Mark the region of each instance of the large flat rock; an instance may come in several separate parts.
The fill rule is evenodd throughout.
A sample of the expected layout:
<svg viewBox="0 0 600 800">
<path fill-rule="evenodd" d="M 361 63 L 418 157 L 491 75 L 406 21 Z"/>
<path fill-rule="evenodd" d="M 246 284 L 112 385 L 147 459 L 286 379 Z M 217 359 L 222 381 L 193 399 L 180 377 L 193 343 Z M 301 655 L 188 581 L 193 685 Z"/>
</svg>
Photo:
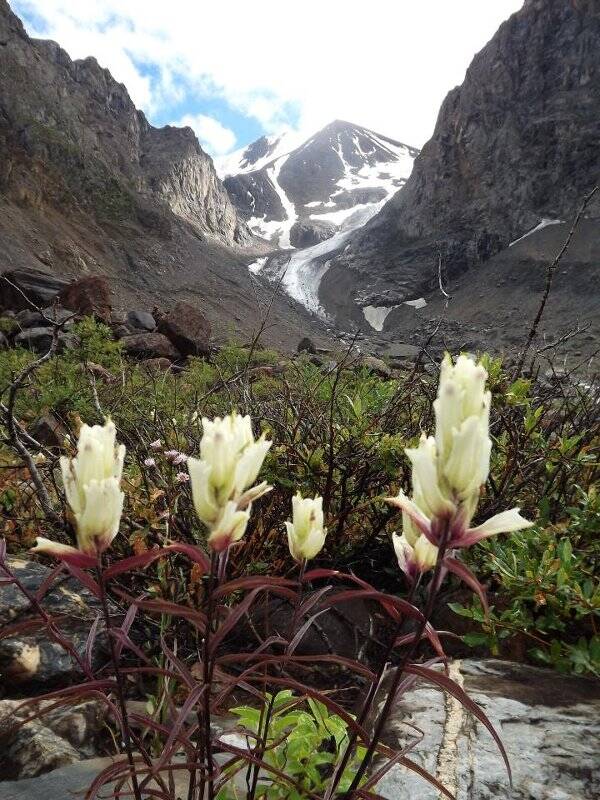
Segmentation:
<svg viewBox="0 0 600 800">
<path fill-rule="evenodd" d="M 511 789 L 503 762 L 496 746 L 488 732 L 452 698 L 445 697 L 432 687 L 423 685 L 408 694 L 397 707 L 388 727 L 388 742 L 396 744 L 414 739 L 414 731 L 406 723 L 411 723 L 424 731 L 424 738 L 410 754 L 411 758 L 432 773 L 461 800 L 589 800 L 600 797 L 600 682 L 582 678 L 569 677 L 550 671 L 493 660 L 478 662 L 467 660 L 452 664 L 451 675 L 483 709 L 500 735 L 508 754 L 513 774 L 513 785 Z M 378 793 L 391 800 L 438 800 L 437 790 L 400 766 L 392 769 L 379 785 Z"/>
</svg>

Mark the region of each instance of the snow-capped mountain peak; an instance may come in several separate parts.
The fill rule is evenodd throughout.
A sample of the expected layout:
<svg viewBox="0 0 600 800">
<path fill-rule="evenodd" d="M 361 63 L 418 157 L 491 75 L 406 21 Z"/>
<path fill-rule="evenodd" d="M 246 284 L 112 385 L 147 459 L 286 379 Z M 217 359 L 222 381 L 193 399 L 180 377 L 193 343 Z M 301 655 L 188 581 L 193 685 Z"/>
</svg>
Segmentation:
<svg viewBox="0 0 600 800">
<path fill-rule="evenodd" d="M 281 248 L 308 247 L 333 237 L 350 218 L 365 220 L 402 187 L 410 174 L 418 150 L 365 128 L 342 120 L 336 120 L 300 144 L 294 143 L 292 133 L 277 137 L 262 137 L 218 166 L 223 174 L 231 170 L 235 162 L 238 170 L 225 179 L 224 183 L 233 201 L 254 232 Z"/>
<path fill-rule="evenodd" d="M 301 140 L 298 134 L 290 130 L 286 130 L 277 135 L 270 136 L 264 135 L 250 144 L 229 154 L 214 159 L 215 167 L 219 175 L 222 179 L 233 176 L 259 170 L 276 158 L 288 153 L 300 144 Z"/>
</svg>

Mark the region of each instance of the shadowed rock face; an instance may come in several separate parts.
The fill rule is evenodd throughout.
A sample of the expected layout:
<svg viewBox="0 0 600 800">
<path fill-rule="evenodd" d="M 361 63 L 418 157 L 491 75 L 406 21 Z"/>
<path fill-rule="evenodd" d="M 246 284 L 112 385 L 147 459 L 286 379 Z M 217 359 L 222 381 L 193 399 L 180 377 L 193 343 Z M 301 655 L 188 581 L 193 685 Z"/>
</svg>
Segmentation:
<svg viewBox="0 0 600 800">
<path fill-rule="evenodd" d="M 214 236 L 227 243 L 243 243 L 251 239 L 246 227 L 239 219 L 215 171 L 211 159 L 201 149 L 191 129 L 153 128 L 134 106 L 125 88 L 92 58 L 74 61 L 54 42 L 30 39 L 4 0 L 0 0 L 0 145 L 4 155 L 0 178 L 0 191 L 22 202 L 45 203 L 50 192 L 64 204 L 84 206 L 100 223 L 107 218 L 140 221 L 148 227 L 162 225 L 166 235 L 169 229 L 169 211 L 193 225 L 198 231 Z M 38 159 L 43 161 L 48 174 L 32 173 L 23 167 Z"/>
<path fill-rule="evenodd" d="M 570 2 L 563 0 L 530 0 L 504 23 L 487 46 L 472 61 L 463 84 L 449 93 L 441 108 L 433 135 L 416 160 L 414 170 L 406 185 L 354 238 L 335 264 L 353 270 L 355 282 L 375 295 L 395 289 L 399 300 L 428 288 L 436 281 L 439 253 L 451 276 L 489 258 L 545 219 L 571 219 L 585 194 L 598 182 L 600 167 L 600 7 L 598 0 Z M 600 204 L 598 197 L 589 213 L 598 215 Z"/>
</svg>

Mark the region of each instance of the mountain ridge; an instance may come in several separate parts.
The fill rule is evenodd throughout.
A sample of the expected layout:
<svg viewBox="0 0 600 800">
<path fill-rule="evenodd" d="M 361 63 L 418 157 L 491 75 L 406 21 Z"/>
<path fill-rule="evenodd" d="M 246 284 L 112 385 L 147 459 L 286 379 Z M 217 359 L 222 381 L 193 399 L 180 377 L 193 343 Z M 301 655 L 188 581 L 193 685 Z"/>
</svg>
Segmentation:
<svg viewBox="0 0 600 800">
<path fill-rule="evenodd" d="M 560 0 L 529 0 L 521 9 L 504 22 L 490 42 L 473 59 L 462 85 L 452 90 L 442 104 L 432 138 L 422 149 L 407 185 L 353 238 L 334 263 L 342 269 L 352 269 L 366 294 L 402 299 L 406 294 L 431 290 L 437 279 L 437 263 L 440 256 L 450 277 L 487 260 L 545 219 L 572 219 L 578 204 L 598 179 L 600 171 L 600 37 L 600 3 L 594 2 L 565 3 Z M 597 200 L 588 213 L 598 213 L 600 204 Z"/>
</svg>

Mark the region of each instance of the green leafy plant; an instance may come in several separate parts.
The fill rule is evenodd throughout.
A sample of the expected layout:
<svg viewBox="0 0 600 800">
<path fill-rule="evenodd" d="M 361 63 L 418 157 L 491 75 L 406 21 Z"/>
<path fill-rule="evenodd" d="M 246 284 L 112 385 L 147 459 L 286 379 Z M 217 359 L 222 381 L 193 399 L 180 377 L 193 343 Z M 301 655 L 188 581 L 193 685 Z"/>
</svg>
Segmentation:
<svg viewBox="0 0 600 800">
<path fill-rule="evenodd" d="M 256 797 L 271 800 L 300 800 L 310 793 L 321 796 L 335 767 L 339 762 L 348 741 L 348 725 L 342 718 L 330 712 L 324 704 L 312 698 L 298 698 L 289 689 L 277 693 L 274 697 L 267 693 L 266 699 L 273 702 L 273 711 L 267 735 L 264 762 L 289 776 L 301 789 L 290 787 L 290 782 L 279 781 L 275 773 L 263 776 L 259 782 Z M 259 734 L 263 717 L 260 709 L 249 706 L 241 706 L 230 710 L 238 717 L 243 735 L 255 740 Z M 349 788 L 351 780 L 366 751 L 364 747 L 358 746 L 355 751 L 342 776 L 336 794 L 342 794 Z M 218 800 L 239 800 L 246 796 L 246 786 L 229 785 L 218 796 Z"/>
<path fill-rule="evenodd" d="M 467 645 L 487 647 L 493 654 L 501 654 L 508 639 L 518 636 L 527 640 L 527 653 L 537 662 L 580 674 L 586 672 L 600 676 L 600 653 L 598 635 L 600 620 L 600 543 L 597 532 L 600 528 L 600 497 L 593 487 L 586 491 L 576 486 L 577 502 L 566 509 L 566 519 L 558 525 L 551 525 L 542 517 L 542 524 L 533 529 L 517 533 L 508 539 L 488 540 L 471 556 L 480 573 L 493 582 L 496 601 L 487 618 L 478 602 L 466 607 L 459 604 L 450 604 L 454 611 L 476 623 L 480 630 L 466 634 L 463 639 Z"/>
</svg>

